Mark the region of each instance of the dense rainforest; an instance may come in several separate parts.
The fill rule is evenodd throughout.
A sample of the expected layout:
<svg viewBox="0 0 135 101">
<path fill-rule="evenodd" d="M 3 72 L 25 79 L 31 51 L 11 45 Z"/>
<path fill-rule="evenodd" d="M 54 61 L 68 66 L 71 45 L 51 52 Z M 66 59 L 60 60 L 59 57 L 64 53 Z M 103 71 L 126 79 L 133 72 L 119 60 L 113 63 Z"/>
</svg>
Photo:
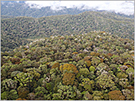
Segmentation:
<svg viewBox="0 0 135 101">
<path fill-rule="evenodd" d="M 131 39 L 118 37 L 121 36 L 125 37 L 125 33 L 132 29 L 132 20 L 128 19 L 124 21 L 119 19 L 112 20 L 105 15 L 98 18 L 99 16 L 91 17 L 95 15 L 88 16 L 90 12 L 82 13 L 82 17 L 79 15 L 73 16 L 68 15 L 66 16 L 45 17 L 38 19 L 21 17 L 17 18 L 2 20 L 2 39 L 8 42 L 8 36 L 6 40 L 6 36 L 14 35 L 11 40 L 19 40 L 21 37 L 20 42 L 23 38 L 38 37 L 43 37 L 45 34 L 45 37 L 41 39 L 38 39 L 28 44 L 16 48 L 12 51 L 6 51 L 1 53 L 1 99 L 4 100 L 134 100 L 134 41 Z M 88 31 L 94 29 L 95 27 L 100 29 L 101 28 L 111 32 L 99 31 Z M 128 34 L 129 38 L 132 36 L 132 33 Z M 87 21 L 87 18 L 87 17 L 92 20 Z M 85 18 L 86 20 L 83 20 L 85 24 L 81 20 Z M 111 30 L 116 28 L 119 30 Z M 103 25 L 105 26 L 99 26 L 98 24 Z M 54 32 L 57 36 L 53 35 Z M 123 22 L 123 28 L 121 25 Z M 75 34 L 79 32 L 81 34 Z M 2 40 L 2 46 L 4 43 Z M 113 23 L 113 27 L 111 26 Z"/>
<path fill-rule="evenodd" d="M 129 18 L 124 17 L 117 15 L 114 13 L 104 12 L 106 11 L 101 12 L 87 11 L 88 12 L 84 12 L 77 15 L 64 15 L 50 16 L 38 18 L 26 17 L 15 17 L 7 18 L 7 16 L 3 16 L 3 18 L 1 22 L 1 49 L 3 52 L 6 51 L 12 51 L 13 49 L 22 45 L 25 45 L 35 39 L 46 37 L 64 35 L 71 35 L 71 34 L 75 35 L 85 33 L 96 30 L 97 31 L 105 31 L 110 33 L 114 35 L 117 35 L 122 38 L 126 38 L 133 39 L 134 24 L 134 20 Z"/>
</svg>

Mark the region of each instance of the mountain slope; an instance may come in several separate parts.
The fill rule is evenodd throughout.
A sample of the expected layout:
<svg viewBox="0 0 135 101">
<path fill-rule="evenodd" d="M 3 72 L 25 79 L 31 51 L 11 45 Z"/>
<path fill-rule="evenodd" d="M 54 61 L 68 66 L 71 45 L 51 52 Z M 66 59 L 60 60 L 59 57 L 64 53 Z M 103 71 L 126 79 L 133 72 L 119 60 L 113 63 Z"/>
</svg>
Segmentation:
<svg viewBox="0 0 135 101">
<path fill-rule="evenodd" d="M 66 15 L 52 16 L 37 18 L 24 17 L 20 17 L 8 19 L 2 19 L 1 24 L 1 31 L 2 47 L 2 51 L 8 50 L 9 46 L 12 49 L 18 46 L 25 44 L 29 40 L 25 41 L 23 40 L 34 38 L 34 39 L 37 38 L 48 37 L 58 35 L 56 36 L 66 35 L 70 35 L 71 33 L 75 35 L 77 34 L 81 34 L 96 30 L 97 32 L 98 30 L 103 31 L 109 32 L 112 34 L 117 35 L 121 37 L 126 38 L 133 39 L 133 35 L 134 27 L 133 19 L 126 18 L 124 17 L 118 16 L 115 14 L 103 12 L 99 12 L 90 11 L 75 15 Z M 14 42 L 18 44 L 13 46 L 11 44 L 14 44 Z M 10 45 L 8 45 L 8 44 L 10 41 Z M 17 42 L 20 41 L 19 43 Z"/>
<path fill-rule="evenodd" d="M 83 9 L 82 10 L 83 6 L 79 8 L 76 7 L 72 8 L 68 8 L 65 6 L 63 6 L 61 10 L 53 10 L 52 11 L 51 6 L 43 7 L 39 9 L 37 8 L 31 7 L 27 4 L 25 2 L 21 2 L 21 0 L 19 3 L 14 1 L 10 2 L 6 1 L 8 2 L 3 1 L 5 2 L 2 1 L 1 6 L 1 15 L 10 16 L 22 16 L 33 17 L 37 18 L 45 16 L 60 15 L 68 14 L 72 15 L 79 14 L 86 11 L 94 11 L 101 12 L 105 10 L 97 10 L 92 8 L 90 9 Z M 134 18 L 134 14 L 132 15 L 126 15 L 118 13 L 112 12 L 113 13 L 114 13 L 118 15 L 123 16 L 130 18 L 134 19 L 132 18 Z M 110 10 L 109 12 L 111 12 Z M 34 4 L 33 5 L 34 7 Z"/>
<path fill-rule="evenodd" d="M 1 13 L 1 15 L 12 16 L 24 16 L 33 17 L 37 18 L 45 16 L 57 15 L 70 14 L 74 14 L 72 15 L 77 14 L 87 11 L 89 10 L 82 10 L 75 8 L 69 8 L 63 7 L 63 9 L 58 11 L 52 10 L 50 6 L 46 7 L 42 7 L 41 9 L 35 8 L 30 8 L 27 4 L 23 3 L 19 3 L 15 2 L 13 3 L 3 2 L 5 3 L 1 4 L 1 10 L 2 8 Z"/>
</svg>

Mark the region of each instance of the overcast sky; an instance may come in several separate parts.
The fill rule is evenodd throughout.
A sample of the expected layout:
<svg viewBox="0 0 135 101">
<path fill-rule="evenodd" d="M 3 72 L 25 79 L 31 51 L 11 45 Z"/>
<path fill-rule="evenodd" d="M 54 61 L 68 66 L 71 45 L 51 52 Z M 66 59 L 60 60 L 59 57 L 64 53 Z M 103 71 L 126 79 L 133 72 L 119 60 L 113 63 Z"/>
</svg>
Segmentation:
<svg viewBox="0 0 135 101">
<path fill-rule="evenodd" d="M 51 6 L 52 9 L 55 10 L 61 9 L 61 6 L 66 6 L 68 8 L 76 7 L 79 8 L 84 5 L 86 5 L 83 7 L 88 9 L 92 8 L 95 8 L 99 10 L 108 10 L 115 11 L 116 13 L 120 12 L 121 13 L 128 14 L 126 15 L 134 14 L 134 1 L 26 1 L 26 2 L 31 8 L 32 6 L 30 5 L 35 4 L 38 6 L 33 6 L 33 7 L 37 7 L 39 8 L 49 6 Z"/>
</svg>

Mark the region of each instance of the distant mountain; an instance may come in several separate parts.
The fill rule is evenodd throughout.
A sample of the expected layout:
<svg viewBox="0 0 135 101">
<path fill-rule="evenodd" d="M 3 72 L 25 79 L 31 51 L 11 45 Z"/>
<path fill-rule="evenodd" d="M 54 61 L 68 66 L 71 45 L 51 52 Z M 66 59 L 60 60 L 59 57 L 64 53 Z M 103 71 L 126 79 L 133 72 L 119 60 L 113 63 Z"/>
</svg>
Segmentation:
<svg viewBox="0 0 135 101">
<path fill-rule="evenodd" d="M 117 13 L 117 15 L 124 17 L 128 17 L 129 18 L 134 19 L 134 15 L 124 15 L 126 14 Z"/>
<path fill-rule="evenodd" d="M 15 16 L 11 16 L 1 15 L 2 20 L 3 19 L 10 18 L 15 18 Z"/>
<path fill-rule="evenodd" d="M 92 11 L 103 12 L 104 10 L 88 9 L 82 9 L 83 7 L 83 5 L 80 9 L 76 7 L 74 8 L 70 8 L 64 7 L 63 6 L 61 10 L 52 10 L 50 6 L 46 7 L 42 7 L 41 9 L 35 8 L 33 7 L 32 9 L 27 3 L 26 5 L 25 1 L 18 1 L 20 2 L 14 1 L 10 1 L 12 2 L 6 1 L 2 1 L 1 4 L 1 15 L 10 16 L 8 17 L 13 16 L 24 16 L 37 18 L 45 16 L 60 15 L 68 14 L 72 15 L 79 14 L 86 11 Z M 134 15 L 130 15 L 130 16 L 123 14 L 118 13 L 118 14 L 116 13 L 118 15 L 130 18 L 134 18 Z M 36 5 L 32 5 L 30 6 L 34 6 Z M 116 12 L 112 12 L 114 13 Z"/>
<path fill-rule="evenodd" d="M 88 33 L 88 32 L 96 30 L 97 31 L 105 31 L 110 33 L 114 35 L 121 36 L 119 37 L 133 39 L 134 25 L 134 20 L 129 18 L 119 16 L 113 13 L 106 12 L 104 12 L 87 11 L 77 15 L 60 15 L 43 17 L 39 18 L 25 17 L 19 17 L 6 19 L 2 19 L 1 24 L 1 41 L 2 51 L 8 51 L 20 46 L 20 45 L 24 45 L 31 41 L 32 39 L 43 38 L 43 37 L 58 36 L 68 35 L 75 34 L 73 35 Z"/>
<path fill-rule="evenodd" d="M 52 10 L 50 6 L 46 7 L 42 7 L 41 9 L 35 8 L 30 8 L 27 4 L 23 3 L 19 3 L 15 2 L 14 3 L 10 2 L 12 3 L 7 2 L 3 2 L 1 5 L 1 15 L 12 16 L 22 16 L 33 17 L 37 18 L 45 16 L 59 15 L 68 14 L 72 14 L 72 15 L 81 13 L 85 11 L 90 11 L 88 10 L 80 10 L 76 8 L 69 8 L 63 7 L 63 9 L 58 11 Z"/>
<path fill-rule="evenodd" d="M 1 1 L 1 3 L 11 3 L 9 4 L 14 3 L 25 3 L 25 1 Z"/>
</svg>

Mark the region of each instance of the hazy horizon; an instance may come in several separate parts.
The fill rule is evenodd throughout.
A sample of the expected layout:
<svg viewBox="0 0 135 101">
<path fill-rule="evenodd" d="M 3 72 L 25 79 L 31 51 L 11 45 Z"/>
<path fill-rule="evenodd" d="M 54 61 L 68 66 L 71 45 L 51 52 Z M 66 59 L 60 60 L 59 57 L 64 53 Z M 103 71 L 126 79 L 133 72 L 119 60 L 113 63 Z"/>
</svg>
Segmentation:
<svg viewBox="0 0 135 101">
<path fill-rule="evenodd" d="M 64 6 L 65 7 L 69 8 L 73 8 L 77 7 L 79 9 L 93 9 L 100 10 L 115 11 L 117 13 L 123 13 L 127 15 L 131 15 L 134 14 L 134 1 L 25 1 L 25 3 L 29 5 L 32 8 L 39 8 L 39 9 L 43 7 L 51 6 L 51 9 L 56 10 L 62 10 Z"/>
</svg>

